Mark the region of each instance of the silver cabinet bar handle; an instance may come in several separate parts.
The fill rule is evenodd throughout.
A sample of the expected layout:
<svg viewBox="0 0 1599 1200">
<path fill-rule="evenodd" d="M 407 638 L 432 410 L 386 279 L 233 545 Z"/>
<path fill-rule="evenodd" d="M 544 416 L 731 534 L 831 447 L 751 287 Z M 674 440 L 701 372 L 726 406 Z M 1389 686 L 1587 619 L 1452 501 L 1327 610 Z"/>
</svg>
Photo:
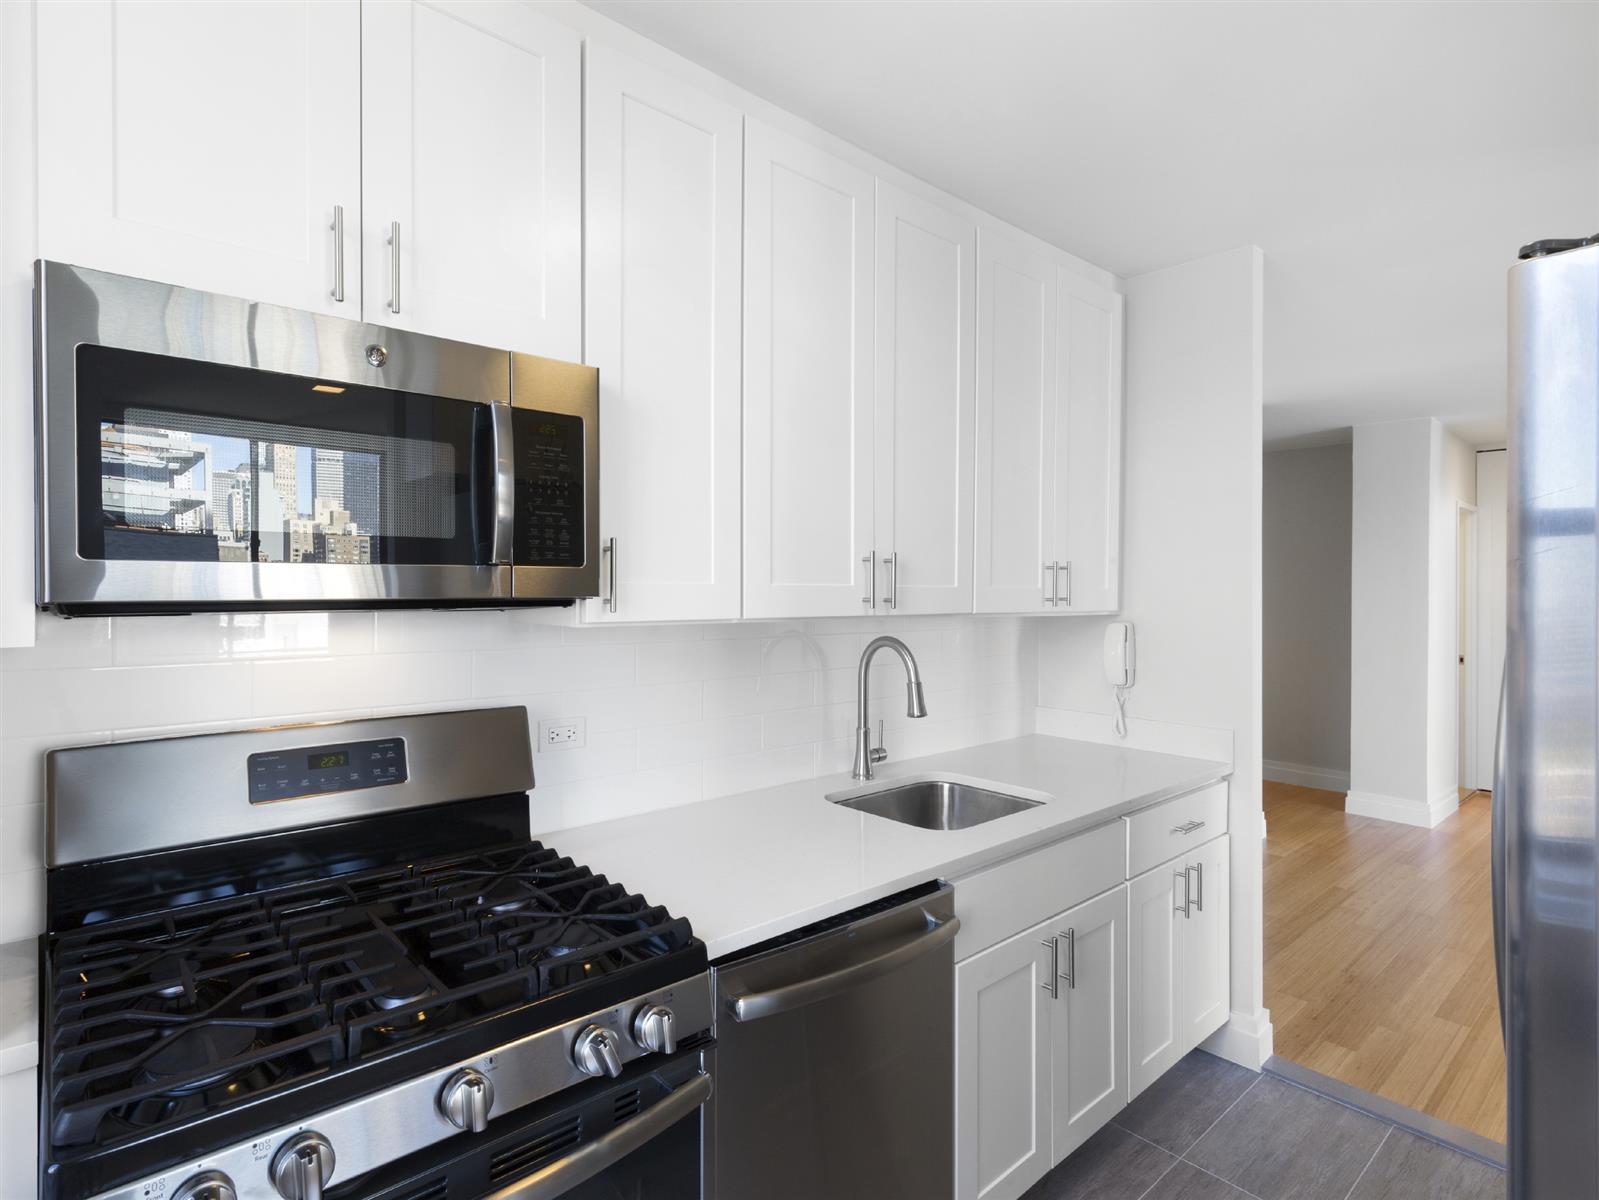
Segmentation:
<svg viewBox="0 0 1599 1200">
<path fill-rule="evenodd" d="M 1198 912 L 1203 912 L 1203 863 L 1196 863 L 1190 868 L 1194 873 L 1194 907 Z"/>
<path fill-rule="evenodd" d="M 890 609 L 897 609 L 898 557 L 897 551 L 885 556 L 884 561 L 889 569 L 889 584 L 885 604 Z"/>
<path fill-rule="evenodd" d="M 550 1200 L 566 1194 L 621 1160 L 705 1104 L 713 1090 L 710 1076 L 700 1073 L 676 1088 L 664 1098 L 642 1112 L 568 1155 L 547 1164 L 491 1193 L 485 1200 Z"/>
<path fill-rule="evenodd" d="M 1065 979 L 1068 989 L 1075 989 L 1075 928 L 1071 927 L 1057 936 L 1065 939 L 1067 951 L 1067 963 L 1066 970 L 1061 977 Z"/>
<path fill-rule="evenodd" d="M 1057 592 L 1057 603 L 1063 603 L 1070 608 L 1072 601 L 1072 589 L 1071 585 L 1072 573 L 1072 565 L 1069 561 L 1063 564 L 1057 564 L 1056 580 Z M 1063 566 L 1066 579 L 1065 599 L 1061 602 L 1059 595 L 1060 573 Z"/>
<path fill-rule="evenodd" d="M 1050 962 L 1047 982 L 1040 984 L 1041 988 L 1049 993 L 1052 999 L 1059 999 L 1059 993 L 1058 983 L 1059 977 L 1059 951 L 1058 938 L 1053 937 L 1048 939 L 1041 940 L 1040 945 L 1050 950 Z"/>
<path fill-rule="evenodd" d="M 867 566 L 868 592 L 862 599 L 862 604 L 875 611 L 877 605 L 877 558 L 875 548 L 867 555 L 862 557 L 861 562 Z"/>
<path fill-rule="evenodd" d="M 1047 578 L 1045 581 L 1043 603 L 1047 605 L 1056 605 L 1055 592 L 1058 576 L 1053 581 Z M 1055 570 L 1056 564 L 1049 562 L 1043 562 L 1042 568 L 1046 578 Z"/>
<path fill-rule="evenodd" d="M 1051 563 L 1052 575 L 1052 593 L 1051 604 L 1057 607 L 1061 604 L 1060 589 L 1060 583 L 1061 563 L 1057 560 Z"/>
<path fill-rule="evenodd" d="M 334 301 L 341 303 L 345 300 L 344 224 L 344 211 L 342 205 L 333 205 L 333 218 L 330 226 L 333 236 L 333 252 L 334 279 L 331 296 Z"/>
<path fill-rule="evenodd" d="M 390 248 L 391 284 L 391 298 L 389 306 L 391 312 L 398 315 L 401 311 L 401 223 L 393 220 L 387 242 Z"/>
<path fill-rule="evenodd" d="M 1187 870 L 1174 873 L 1174 879 L 1182 882 L 1184 897 L 1182 905 L 1174 905 L 1174 911 L 1182 914 L 1187 918 L 1191 918 L 1190 910 L 1191 898 L 1189 886 L 1189 876 Z"/>
<path fill-rule="evenodd" d="M 612 613 L 618 612 L 618 565 L 617 538 L 613 536 L 607 540 L 602 549 L 602 555 L 609 561 L 608 590 L 603 602 L 605 609 Z"/>
</svg>

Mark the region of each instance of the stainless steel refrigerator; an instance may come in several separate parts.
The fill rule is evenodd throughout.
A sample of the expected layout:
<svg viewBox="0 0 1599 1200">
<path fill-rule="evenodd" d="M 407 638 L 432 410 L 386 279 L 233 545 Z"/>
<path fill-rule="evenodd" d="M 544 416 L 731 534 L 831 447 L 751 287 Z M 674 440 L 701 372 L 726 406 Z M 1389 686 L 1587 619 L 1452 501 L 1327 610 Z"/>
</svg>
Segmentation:
<svg viewBox="0 0 1599 1200">
<path fill-rule="evenodd" d="M 1494 900 L 1500 995 L 1509 1067 L 1510 1200 L 1554 1200 L 1599 1197 L 1599 829 L 1596 825 L 1596 770 L 1599 766 L 1599 363 L 1599 241 L 1598 237 L 1533 243 L 1510 272 L 1509 571 L 1507 646 L 1494 800 Z"/>
</svg>

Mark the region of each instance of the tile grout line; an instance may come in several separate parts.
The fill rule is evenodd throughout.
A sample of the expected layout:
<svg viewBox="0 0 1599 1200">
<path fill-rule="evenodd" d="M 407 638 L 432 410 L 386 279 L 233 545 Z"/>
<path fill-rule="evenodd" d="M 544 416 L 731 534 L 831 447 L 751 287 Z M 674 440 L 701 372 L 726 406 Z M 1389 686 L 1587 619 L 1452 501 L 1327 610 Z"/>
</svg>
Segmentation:
<svg viewBox="0 0 1599 1200">
<path fill-rule="evenodd" d="M 1203 1168 L 1187 1159 L 1185 1154 L 1172 1155 L 1173 1161 L 1150 1186 L 1136 1200 L 1144 1200 L 1176 1166 L 1185 1162 L 1206 1174 L 1212 1174 Z M 1257 1073 L 1256 1077 L 1200 1135 L 1191 1145 L 1190 1149 L 1206 1136 L 1222 1118 L 1248 1094 L 1264 1075 Z M 1147 1138 L 1123 1126 L 1116 1124 L 1122 1131 L 1170 1155 L 1170 1151 Z M 1260 1200 L 1251 1193 L 1243 1192 L 1254 1200 Z M 1237 1187 L 1228 1181 L 1222 1180 L 1232 1186 Z M 1219 1176 L 1211 1176 L 1219 1179 Z M 1241 1192 L 1245 1190 L 1238 1188 Z"/>
<path fill-rule="evenodd" d="M 1360 1183 L 1391 1135 L 1394 1127 L 1390 1125 L 1385 1131 L 1384 1136 L 1379 1143 L 1346 1194 L 1345 1200 L 1353 1196 Z"/>
<path fill-rule="evenodd" d="M 1189 1154 L 1253 1089 L 1265 1077 L 1263 1073 L 1257 1073 L 1254 1080 L 1202 1132 L 1179 1157 L 1183 1161 L 1188 1161 L 1197 1167 L 1200 1165 L 1187 1158 Z"/>
<path fill-rule="evenodd" d="M 1139 1134 L 1120 1125 L 1115 1125 L 1120 1131 L 1160 1151 L 1168 1156 L 1172 1160 L 1161 1173 L 1135 1200 L 1145 1200 L 1171 1171 L 1182 1162 L 1181 1158 Z"/>
</svg>

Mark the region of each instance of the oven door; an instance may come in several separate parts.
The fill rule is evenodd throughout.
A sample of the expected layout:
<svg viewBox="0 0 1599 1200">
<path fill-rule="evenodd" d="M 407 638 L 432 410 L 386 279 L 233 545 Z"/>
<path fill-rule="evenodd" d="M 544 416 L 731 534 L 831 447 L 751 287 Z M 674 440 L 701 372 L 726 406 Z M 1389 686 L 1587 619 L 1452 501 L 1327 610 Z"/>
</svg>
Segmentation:
<svg viewBox="0 0 1599 1200">
<path fill-rule="evenodd" d="M 458 1137 L 328 1192 L 330 1200 L 591 1200 L 700 1200 L 705 1195 L 706 1127 L 702 1109 L 713 1089 L 706 1063 L 713 1051 L 707 1046 L 637 1063 L 616 1080 L 592 1082 L 494 1120 L 483 1134 Z"/>
<path fill-rule="evenodd" d="M 509 353 L 51 263 L 37 265 L 40 519 L 39 603 L 71 612 L 321 608 L 382 603 L 503 603 L 510 598 L 513 497 Z"/>
</svg>

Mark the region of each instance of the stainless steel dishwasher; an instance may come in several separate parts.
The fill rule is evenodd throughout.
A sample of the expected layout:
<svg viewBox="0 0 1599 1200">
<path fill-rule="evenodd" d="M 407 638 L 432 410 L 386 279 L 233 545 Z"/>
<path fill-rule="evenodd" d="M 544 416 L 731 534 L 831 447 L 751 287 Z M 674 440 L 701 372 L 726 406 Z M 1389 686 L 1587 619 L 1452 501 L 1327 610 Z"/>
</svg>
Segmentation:
<svg viewBox="0 0 1599 1200">
<path fill-rule="evenodd" d="M 950 886 L 931 883 L 768 942 L 712 966 L 717 993 L 715 1089 L 706 1120 L 711 1143 L 707 1193 L 721 1200 L 934 1200 L 953 1197 L 953 938 L 959 927 Z"/>
</svg>

